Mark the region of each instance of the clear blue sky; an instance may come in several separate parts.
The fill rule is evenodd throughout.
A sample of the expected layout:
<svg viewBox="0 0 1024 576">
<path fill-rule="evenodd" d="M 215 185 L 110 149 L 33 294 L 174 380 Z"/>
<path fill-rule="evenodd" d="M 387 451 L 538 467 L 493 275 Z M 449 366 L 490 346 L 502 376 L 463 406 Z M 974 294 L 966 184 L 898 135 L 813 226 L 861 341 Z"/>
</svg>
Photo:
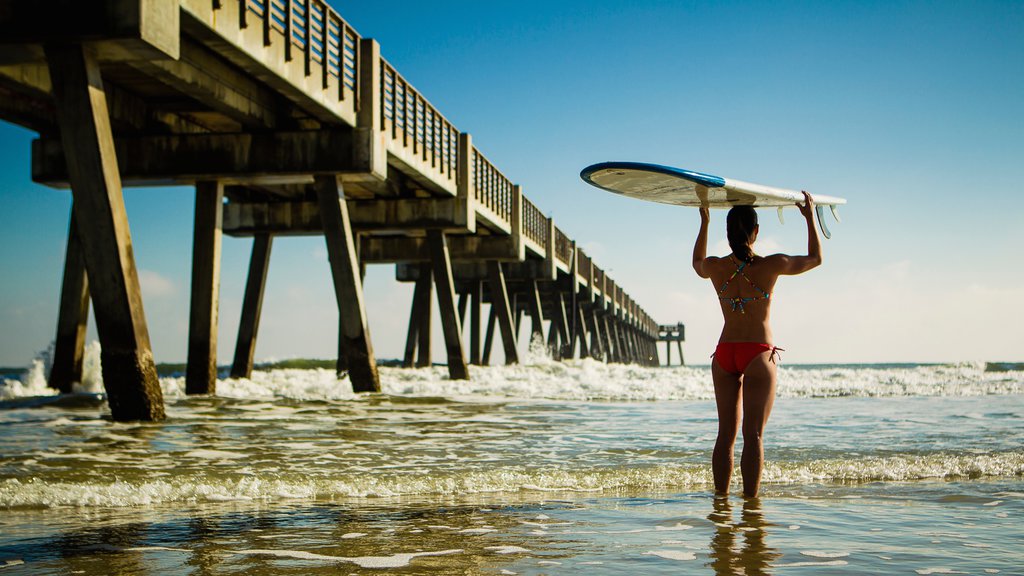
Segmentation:
<svg viewBox="0 0 1024 576">
<path fill-rule="evenodd" d="M 657 321 L 687 323 L 687 359 L 705 363 L 722 325 L 713 289 L 689 268 L 697 211 L 626 200 L 589 187 L 577 178 L 582 166 L 605 160 L 651 161 L 744 180 L 849 198 L 820 269 L 778 283 L 774 308 L 775 335 L 789 362 L 1024 360 L 1024 207 L 1024 2 L 690 2 L 332 2 L 362 36 L 378 39 L 385 57 L 541 207 L 592 254 Z M 5 222 L 0 231 L 0 365 L 24 365 L 53 339 L 70 202 L 68 193 L 31 184 L 29 173 L 30 132 L 0 122 L 0 206 Z M 126 198 L 154 349 L 158 361 L 181 361 L 186 354 L 193 193 L 189 188 L 126 189 Z M 336 348 L 336 313 L 322 239 L 279 239 L 274 249 L 257 358 L 332 357 Z M 373 339 L 379 357 L 399 357 L 403 345 L 411 290 L 393 280 L 393 267 L 372 267 L 365 285 Z M 231 360 L 250 242 L 225 237 L 222 270 L 220 360 Z M 762 211 L 761 252 L 801 252 L 806 242 L 794 211 L 782 227 L 772 211 Z M 724 252 L 724 213 L 715 212 L 711 252 Z M 443 357 L 438 333 L 435 360 Z"/>
</svg>

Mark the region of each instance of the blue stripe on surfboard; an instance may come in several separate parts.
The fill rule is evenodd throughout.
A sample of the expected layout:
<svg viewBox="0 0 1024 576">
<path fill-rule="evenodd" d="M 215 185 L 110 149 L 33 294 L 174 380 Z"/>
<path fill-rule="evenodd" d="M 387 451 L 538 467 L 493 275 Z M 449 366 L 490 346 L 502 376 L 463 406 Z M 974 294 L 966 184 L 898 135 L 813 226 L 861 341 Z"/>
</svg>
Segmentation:
<svg viewBox="0 0 1024 576">
<path fill-rule="evenodd" d="M 636 162 L 604 162 L 589 166 L 581 171 L 580 175 L 583 180 L 592 185 L 604 188 L 590 179 L 593 174 L 602 170 L 631 170 L 663 174 L 684 179 L 709 188 L 716 188 L 725 186 L 725 181 L 722 177 L 661 165 Z"/>
</svg>

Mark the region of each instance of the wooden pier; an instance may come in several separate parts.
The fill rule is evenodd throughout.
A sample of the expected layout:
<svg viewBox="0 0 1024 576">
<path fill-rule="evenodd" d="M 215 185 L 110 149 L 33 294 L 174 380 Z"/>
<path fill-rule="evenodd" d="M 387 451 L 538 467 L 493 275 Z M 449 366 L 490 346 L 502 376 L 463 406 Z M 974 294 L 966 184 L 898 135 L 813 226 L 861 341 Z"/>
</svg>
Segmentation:
<svg viewBox="0 0 1024 576">
<path fill-rule="evenodd" d="M 196 191 L 192 289 L 186 385 L 188 393 L 214 393 L 222 234 L 255 238 L 231 376 L 250 376 L 272 243 L 282 236 L 324 236 L 340 315 L 338 369 L 346 371 L 355 391 L 378 391 L 380 385 L 363 298 L 362 276 L 368 264 L 394 264 L 397 280 L 415 283 L 404 363 L 429 364 L 431 307 L 436 291 L 451 378 L 468 378 L 467 363 L 487 364 L 497 333 L 507 362 L 518 361 L 518 328 L 525 312 L 534 338 L 543 339 L 559 358 L 584 357 L 657 366 L 659 326 L 489 159 L 382 56 L 379 44 L 363 37 L 323 0 L 0 0 L 0 118 L 39 132 L 32 146 L 32 178 L 39 183 L 72 189 L 73 203 L 51 385 L 65 391 L 80 378 L 87 308 L 92 301 L 102 348 L 103 376 L 115 420 L 161 419 L 163 412 L 122 195 L 122 185 L 192 184 Z"/>
<path fill-rule="evenodd" d="M 683 353 L 682 344 L 685 340 L 685 325 L 681 322 L 674 325 L 659 325 L 657 339 L 661 342 L 665 342 L 666 354 L 666 366 L 672 366 L 672 344 L 675 343 L 677 347 L 680 365 L 685 365 L 685 361 Z"/>
</svg>

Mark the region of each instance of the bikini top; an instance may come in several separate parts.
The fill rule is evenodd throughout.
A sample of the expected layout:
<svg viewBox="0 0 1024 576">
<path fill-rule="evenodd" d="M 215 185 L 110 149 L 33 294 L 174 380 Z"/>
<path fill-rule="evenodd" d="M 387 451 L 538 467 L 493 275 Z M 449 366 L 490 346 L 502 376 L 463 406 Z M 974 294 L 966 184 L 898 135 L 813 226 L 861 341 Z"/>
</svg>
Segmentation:
<svg viewBox="0 0 1024 576">
<path fill-rule="evenodd" d="M 737 269 L 722 286 L 718 293 L 720 300 L 727 302 L 731 304 L 732 311 L 738 311 L 745 314 L 744 305 L 748 302 L 763 299 L 767 300 L 771 298 L 771 294 L 765 291 L 753 283 L 751 279 L 747 277 L 743 270 L 750 263 L 746 261 L 742 262 L 737 262 L 733 256 L 729 257 L 736 263 Z M 748 283 L 751 287 L 760 292 L 760 296 L 750 297 L 726 297 L 722 295 L 728 287 L 731 282 L 737 275 L 742 276 Z"/>
</svg>

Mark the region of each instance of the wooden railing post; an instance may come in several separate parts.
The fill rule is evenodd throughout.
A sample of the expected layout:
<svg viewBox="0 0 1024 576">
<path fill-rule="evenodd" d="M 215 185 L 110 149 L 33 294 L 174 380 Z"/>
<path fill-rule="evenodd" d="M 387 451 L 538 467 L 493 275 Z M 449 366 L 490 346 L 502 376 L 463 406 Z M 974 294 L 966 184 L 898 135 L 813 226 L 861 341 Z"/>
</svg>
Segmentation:
<svg viewBox="0 0 1024 576">
<path fill-rule="evenodd" d="M 353 150 L 353 159 L 363 172 L 376 180 L 383 181 L 387 179 L 387 151 L 386 144 L 387 134 L 383 129 L 383 96 L 380 45 L 373 39 L 361 39 L 358 52 L 358 102 L 356 134 Z M 325 51 L 324 65 L 327 66 L 327 56 Z M 344 83 L 341 77 L 338 82 Z"/>
<path fill-rule="evenodd" d="M 523 241 L 524 231 L 524 196 L 520 185 L 513 186 L 511 230 L 511 236 L 515 252 L 519 261 L 525 260 L 525 242 Z"/>
<path fill-rule="evenodd" d="M 471 134 L 461 132 L 458 136 L 457 149 L 457 173 L 456 177 L 458 206 L 458 215 L 460 219 L 464 218 L 464 222 L 457 222 L 463 225 L 469 233 L 476 233 L 476 205 L 473 169 L 473 148 Z"/>
</svg>

